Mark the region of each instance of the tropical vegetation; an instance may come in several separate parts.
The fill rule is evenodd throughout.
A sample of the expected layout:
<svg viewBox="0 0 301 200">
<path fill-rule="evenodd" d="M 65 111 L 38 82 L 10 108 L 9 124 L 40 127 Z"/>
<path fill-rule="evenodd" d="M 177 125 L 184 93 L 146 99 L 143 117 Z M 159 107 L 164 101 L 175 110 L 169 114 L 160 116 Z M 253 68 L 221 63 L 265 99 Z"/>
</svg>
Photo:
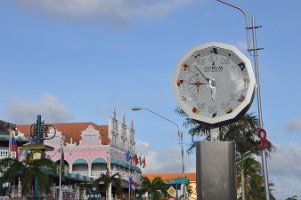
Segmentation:
<svg viewBox="0 0 301 200">
<path fill-rule="evenodd" d="M 219 127 L 220 133 L 218 138 L 222 141 L 234 141 L 236 144 L 236 156 L 237 180 L 238 184 L 236 185 L 241 189 L 240 199 L 245 200 L 250 200 L 257 199 L 255 200 L 265 199 L 264 192 L 264 180 L 261 174 L 261 163 L 257 161 L 258 157 L 261 153 L 260 148 L 260 142 L 257 136 L 257 133 L 259 129 L 259 120 L 254 115 L 250 114 L 245 114 L 236 121 Z M 195 149 L 195 146 L 198 141 L 203 141 L 210 140 L 210 129 L 209 129 L 201 123 L 199 121 L 189 118 L 185 112 L 181 109 L 177 107 L 176 111 L 178 114 L 184 117 L 184 126 L 189 129 L 189 134 L 191 137 L 192 141 L 188 149 L 188 153 L 192 153 Z M 274 199 L 273 195 L 271 193 L 271 199 Z M 269 151 L 272 149 L 268 149 Z"/>
<path fill-rule="evenodd" d="M 118 173 L 116 173 L 112 175 L 103 174 L 98 178 L 94 180 L 93 185 L 95 185 L 98 189 L 98 191 L 101 191 L 101 185 L 103 185 L 107 195 L 108 195 L 110 187 L 113 186 L 115 189 L 116 193 L 118 196 L 121 195 L 122 191 L 121 179 L 121 175 Z"/>
<path fill-rule="evenodd" d="M 291 197 L 289 197 L 285 200 L 297 200 L 297 196 L 295 195 Z"/>
<path fill-rule="evenodd" d="M 147 193 L 148 195 L 148 199 L 154 200 L 158 200 L 167 196 L 167 186 L 165 182 L 163 181 L 161 177 L 155 177 L 152 181 L 147 178 L 149 177 L 141 176 L 141 182 L 142 184 L 140 189 L 140 193 L 145 194 L 143 193 Z"/>
<path fill-rule="evenodd" d="M 50 178 L 46 171 L 56 174 L 56 163 L 47 158 L 33 159 L 34 152 L 32 152 L 27 154 L 26 158 L 21 161 L 14 158 L 4 158 L 0 160 L 0 167 L 3 171 L 3 181 L 7 181 L 9 182 L 16 183 L 19 179 L 22 180 L 22 196 L 26 196 L 30 194 L 34 181 L 37 180 L 38 184 L 38 188 L 40 193 L 44 193 L 50 181 Z"/>
</svg>

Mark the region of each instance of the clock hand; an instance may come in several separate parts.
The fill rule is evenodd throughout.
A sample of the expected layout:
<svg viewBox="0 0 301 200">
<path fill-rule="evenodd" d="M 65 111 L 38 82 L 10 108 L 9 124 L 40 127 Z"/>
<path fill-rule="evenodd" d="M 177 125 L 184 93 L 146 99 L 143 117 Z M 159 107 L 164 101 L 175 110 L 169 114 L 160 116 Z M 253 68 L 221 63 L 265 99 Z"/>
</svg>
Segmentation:
<svg viewBox="0 0 301 200">
<path fill-rule="evenodd" d="M 216 91 L 216 84 L 214 79 L 210 79 L 209 81 L 209 85 L 211 92 L 212 101 L 215 101 Z"/>
<path fill-rule="evenodd" d="M 195 65 L 196 68 L 205 79 L 208 83 L 210 82 L 211 78 L 207 78 L 209 77 L 207 76 Z"/>
<path fill-rule="evenodd" d="M 210 78 L 207 76 L 195 65 L 195 66 L 200 73 L 205 79 L 208 83 L 210 88 L 211 93 L 212 101 L 215 101 L 216 91 L 216 84 L 214 78 Z"/>
</svg>

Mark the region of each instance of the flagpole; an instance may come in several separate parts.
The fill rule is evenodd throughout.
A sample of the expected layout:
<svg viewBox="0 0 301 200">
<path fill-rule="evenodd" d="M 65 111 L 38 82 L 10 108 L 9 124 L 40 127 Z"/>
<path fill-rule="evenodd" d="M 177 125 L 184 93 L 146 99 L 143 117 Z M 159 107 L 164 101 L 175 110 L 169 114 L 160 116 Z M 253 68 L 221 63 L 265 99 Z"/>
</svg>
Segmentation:
<svg viewBox="0 0 301 200">
<path fill-rule="evenodd" d="M 110 153 L 111 152 L 107 151 L 107 168 L 109 171 L 108 175 L 110 176 L 111 167 L 110 158 Z M 108 192 L 108 199 L 111 200 L 112 198 L 112 193 L 111 195 L 112 191 L 112 183 L 109 183 Z"/>
<path fill-rule="evenodd" d="M 64 137 L 62 134 L 61 138 L 60 149 L 61 154 L 60 163 L 59 178 L 59 200 L 62 200 L 62 162 L 65 162 L 63 161 L 62 161 L 63 147 Z"/>
<path fill-rule="evenodd" d="M 130 200 L 130 192 L 131 194 L 130 181 L 131 173 L 130 168 L 130 164 L 131 160 L 129 163 L 129 180 L 128 178 L 129 185 L 129 187 L 128 194 L 129 192 L 128 196 L 128 200 Z"/>
<path fill-rule="evenodd" d="M 11 158 L 11 150 L 12 142 L 12 138 L 11 133 L 12 135 L 11 130 L 11 126 L 9 126 L 9 143 L 8 154 L 8 158 Z"/>
</svg>

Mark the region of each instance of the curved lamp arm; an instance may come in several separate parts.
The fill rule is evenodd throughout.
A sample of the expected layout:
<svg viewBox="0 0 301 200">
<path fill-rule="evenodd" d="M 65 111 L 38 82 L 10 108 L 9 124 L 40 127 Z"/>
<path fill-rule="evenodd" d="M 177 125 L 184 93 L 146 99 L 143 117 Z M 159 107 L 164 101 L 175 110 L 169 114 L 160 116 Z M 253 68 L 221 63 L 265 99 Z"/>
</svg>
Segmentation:
<svg viewBox="0 0 301 200">
<path fill-rule="evenodd" d="M 227 5 L 237 9 L 243 13 L 245 17 L 246 25 L 247 39 L 248 51 L 250 51 L 250 41 L 249 26 L 249 22 L 248 18 L 249 18 L 247 13 L 241 8 L 233 4 L 226 2 L 222 0 L 216 0 L 219 2 Z"/>
</svg>

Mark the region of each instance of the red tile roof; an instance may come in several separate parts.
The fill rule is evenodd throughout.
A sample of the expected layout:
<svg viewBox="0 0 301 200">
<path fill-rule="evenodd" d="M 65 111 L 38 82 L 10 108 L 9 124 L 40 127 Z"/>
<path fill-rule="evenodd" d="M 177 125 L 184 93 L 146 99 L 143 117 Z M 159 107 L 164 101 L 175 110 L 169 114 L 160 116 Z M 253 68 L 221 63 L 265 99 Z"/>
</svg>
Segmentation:
<svg viewBox="0 0 301 200">
<path fill-rule="evenodd" d="M 65 143 L 70 141 L 71 137 L 74 143 L 75 142 L 78 144 L 81 139 L 81 132 L 87 129 L 89 125 L 93 125 L 94 128 L 100 132 L 102 140 L 102 144 L 106 145 L 110 143 L 110 141 L 108 135 L 108 126 L 106 125 L 98 125 L 94 123 L 89 122 L 85 122 L 81 123 L 66 123 L 52 124 L 57 130 L 65 134 Z M 28 136 L 30 136 L 30 129 L 31 125 L 17 125 L 18 130 Z"/>
<path fill-rule="evenodd" d="M 147 177 L 149 180 L 153 180 L 156 177 L 161 177 L 163 180 L 164 181 L 177 178 L 182 177 L 182 173 L 168 173 L 164 174 L 162 173 L 160 174 L 142 174 L 142 175 Z M 196 173 L 194 172 L 190 173 L 185 173 L 185 176 L 191 181 L 196 181 Z"/>
</svg>

